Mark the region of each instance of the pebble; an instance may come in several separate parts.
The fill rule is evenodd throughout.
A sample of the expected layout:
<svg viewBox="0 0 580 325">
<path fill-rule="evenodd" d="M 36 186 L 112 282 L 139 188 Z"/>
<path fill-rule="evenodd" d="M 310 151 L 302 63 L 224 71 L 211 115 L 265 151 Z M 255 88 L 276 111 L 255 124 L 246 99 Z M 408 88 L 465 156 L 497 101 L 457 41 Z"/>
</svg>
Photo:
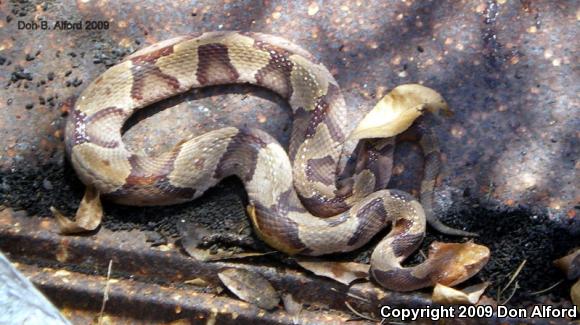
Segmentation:
<svg viewBox="0 0 580 325">
<path fill-rule="evenodd" d="M 0 182 L 0 190 L 4 192 L 9 192 L 11 189 L 10 185 L 3 180 L 1 184 Z"/>
<path fill-rule="evenodd" d="M 30 148 L 30 144 L 26 142 L 20 142 L 15 145 L 15 148 L 20 151 L 25 151 L 29 149 Z"/>
<path fill-rule="evenodd" d="M 48 179 L 44 179 L 42 184 L 43 188 L 47 190 L 51 190 L 53 189 L 53 185 L 52 184 Z"/>
<path fill-rule="evenodd" d="M 27 103 L 29 104 L 26 104 L 25 108 L 29 110 L 33 108 L 34 106 L 35 105 L 31 103 Z"/>
<path fill-rule="evenodd" d="M 83 80 L 81 79 L 75 78 L 72 83 L 73 86 L 76 87 L 80 86 L 83 82 Z"/>
<path fill-rule="evenodd" d="M 32 78 L 32 74 L 27 70 L 19 66 L 16 66 L 14 71 L 11 76 L 11 81 L 14 82 L 18 81 L 19 80 L 28 80 L 30 81 L 34 78 Z"/>
</svg>

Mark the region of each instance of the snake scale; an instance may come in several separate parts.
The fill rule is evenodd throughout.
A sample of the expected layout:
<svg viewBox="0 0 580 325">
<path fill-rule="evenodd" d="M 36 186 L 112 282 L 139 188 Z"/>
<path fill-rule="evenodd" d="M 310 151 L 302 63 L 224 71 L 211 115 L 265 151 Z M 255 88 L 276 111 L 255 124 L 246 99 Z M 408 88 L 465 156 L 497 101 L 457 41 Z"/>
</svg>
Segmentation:
<svg viewBox="0 0 580 325">
<path fill-rule="evenodd" d="M 329 71 L 302 48 L 280 37 L 257 33 L 229 32 L 212 32 L 194 36 L 183 36 L 164 41 L 140 50 L 102 74 L 82 92 L 70 113 L 66 128 L 65 141 L 68 155 L 80 179 L 98 194 L 120 204 L 140 206 L 177 204 L 197 198 L 225 177 L 235 175 L 243 181 L 249 198 L 248 213 L 258 236 L 274 248 L 289 254 L 318 255 L 355 250 L 368 242 L 377 232 L 392 224 L 392 229 L 373 251 L 371 258 L 371 274 L 380 285 L 391 290 L 408 291 L 433 285 L 437 282 L 456 283 L 465 279 L 448 279 L 442 266 L 454 258 L 454 253 L 444 248 L 439 249 L 439 258 L 430 258 L 417 266 L 403 267 L 400 262 L 418 248 L 424 237 L 427 219 L 439 229 L 453 233 L 430 215 L 431 198 L 440 163 L 440 155 L 431 133 L 425 127 L 420 140 L 424 150 L 426 170 L 421 190 L 423 203 L 430 206 L 425 210 L 417 200 L 403 191 L 385 189 L 390 176 L 393 135 L 399 132 L 381 131 L 381 113 L 375 108 L 351 134 L 346 134 L 347 122 L 346 104 L 336 81 Z M 230 127 L 221 128 L 181 142 L 171 150 L 155 157 L 129 151 L 122 141 L 121 127 L 135 111 L 150 104 L 193 88 L 234 83 L 247 83 L 265 87 L 287 100 L 292 108 L 294 119 L 288 154 L 275 139 L 259 129 Z M 425 107 L 435 112 L 444 104 L 442 99 L 430 104 L 420 99 L 406 123 L 406 129 Z M 401 87 L 388 98 L 406 95 L 408 88 Z M 464 266 L 476 273 L 485 261 Z M 424 91 L 432 95 L 433 91 L 423 86 Z"/>
</svg>

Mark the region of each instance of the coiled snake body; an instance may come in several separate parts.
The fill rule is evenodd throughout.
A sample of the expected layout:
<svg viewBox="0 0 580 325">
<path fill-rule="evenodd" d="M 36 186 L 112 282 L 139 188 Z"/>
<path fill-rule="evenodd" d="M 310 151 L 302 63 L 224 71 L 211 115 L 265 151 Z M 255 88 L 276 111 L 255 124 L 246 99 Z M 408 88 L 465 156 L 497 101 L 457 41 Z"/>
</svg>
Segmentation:
<svg viewBox="0 0 580 325">
<path fill-rule="evenodd" d="M 250 203 L 248 210 L 257 234 L 271 246 L 289 254 L 321 255 L 329 253 L 350 251 L 362 246 L 389 223 L 393 225 L 391 232 L 378 244 L 371 257 L 371 272 L 376 281 L 386 288 L 405 291 L 432 285 L 436 282 L 457 283 L 463 279 L 447 279 L 440 269 L 454 254 L 442 253 L 444 257 L 435 261 L 431 258 L 417 266 L 405 268 L 399 264 L 423 241 L 426 225 L 426 214 L 421 204 L 406 192 L 386 189 L 391 165 L 392 137 L 408 127 L 425 107 L 435 112 L 445 104 L 432 90 L 424 89 L 433 103 L 418 95 L 399 131 L 389 130 L 388 123 L 374 117 L 383 114 L 378 107 L 350 134 L 345 133 L 347 119 L 345 101 L 333 76 L 306 51 L 281 38 L 257 33 L 214 32 L 171 39 L 140 50 L 121 63 L 106 71 L 83 91 L 71 112 L 66 131 L 67 152 L 78 175 L 85 184 L 115 202 L 130 205 L 165 205 L 194 200 L 226 176 L 237 175 L 244 183 Z M 288 154 L 271 136 L 260 130 L 229 127 L 218 129 L 180 143 L 168 152 L 156 157 L 151 157 L 129 151 L 122 141 L 121 129 L 125 121 L 137 110 L 161 99 L 198 87 L 234 83 L 250 83 L 268 88 L 288 100 L 295 116 Z M 428 206 L 439 168 L 439 153 L 430 137 L 423 137 L 427 171 L 421 187 L 423 200 Z M 414 95 L 410 88 L 401 87 L 384 100 L 394 100 L 396 96 Z M 480 264 L 467 266 L 477 272 Z"/>
</svg>

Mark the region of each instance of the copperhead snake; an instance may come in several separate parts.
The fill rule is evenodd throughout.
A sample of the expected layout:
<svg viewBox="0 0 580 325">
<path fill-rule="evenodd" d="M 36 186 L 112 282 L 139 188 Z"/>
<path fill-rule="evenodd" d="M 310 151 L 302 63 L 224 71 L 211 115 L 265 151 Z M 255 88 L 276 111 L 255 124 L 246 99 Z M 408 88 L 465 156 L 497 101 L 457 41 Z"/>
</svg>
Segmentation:
<svg viewBox="0 0 580 325">
<path fill-rule="evenodd" d="M 399 86 L 382 99 L 351 133 L 346 133 L 347 119 L 346 104 L 338 84 L 329 71 L 304 49 L 280 37 L 256 33 L 228 32 L 211 32 L 195 36 L 183 36 L 160 42 L 136 52 L 98 77 L 80 95 L 69 115 L 65 135 L 67 153 L 79 177 L 87 187 L 86 202 L 101 196 L 120 204 L 139 206 L 176 204 L 197 198 L 225 177 L 235 175 L 243 181 L 249 198 L 248 213 L 258 236 L 274 248 L 289 254 L 318 255 L 355 250 L 369 241 L 378 232 L 392 223 L 392 229 L 373 251 L 371 258 L 371 275 L 381 285 L 390 290 L 409 291 L 439 283 L 456 284 L 475 274 L 487 261 L 486 257 L 470 263 L 457 257 L 453 245 L 434 247 L 427 261 L 412 267 L 402 267 L 401 262 L 418 248 L 424 237 L 427 221 L 443 232 L 462 235 L 467 233 L 444 226 L 431 213 L 433 190 L 440 167 L 440 155 L 433 133 L 424 127 L 420 141 L 426 161 L 426 170 L 421 188 L 421 203 L 403 191 L 386 189 L 390 174 L 393 137 L 406 129 L 425 111 L 437 114 L 446 108 L 445 102 L 434 90 L 418 85 Z M 287 100 L 292 108 L 294 119 L 288 154 L 274 138 L 259 129 L 225 127 L 183 141 L 167 152 L 155 157 L 129 151 L 122 140 L 121 129 L 126 120 L 137 110 L 155 102 L 193 88 L 234 83 L 249 83 L 267 88 Z M 454 261 L 463 264 L 468 273 L 458 276 L 445 268 Z M 487 248 L 469 243 L 476 253 L 485 255 Z M 83 202 L 76 220 L 84 218 Z M 394 118 L 392 107 L 400 109 Z"/>
</svg>

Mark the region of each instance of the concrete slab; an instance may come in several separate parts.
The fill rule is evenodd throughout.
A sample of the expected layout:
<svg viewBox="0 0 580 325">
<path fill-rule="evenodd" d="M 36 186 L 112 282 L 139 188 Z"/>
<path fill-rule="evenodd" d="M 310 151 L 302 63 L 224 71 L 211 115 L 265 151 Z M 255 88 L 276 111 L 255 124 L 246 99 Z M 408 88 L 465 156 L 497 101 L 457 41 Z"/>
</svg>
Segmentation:
<svg viewBox="0 0 580 325">
<path fill-rule="evenodd" d="M 125 55 L 147 44 L 185 33 L 234 29 L 259 31 L 281 35 L 305 47 L 329 67 L 343 88 L 355 121 L 392 87 L 402 83 L 419 82 L 439 90 L 445 97 L 456 114 L 438 127 L 448 172 L 445 182 L 451 193 L 464 192 L 491 205 L 547 207 L 553 217 L 566 223 L 576 218 L 579 195 L 577 189 L 579 114 L 576 29 L 579 9 L 572 1 L 509 1 L 465 2 L 445 1 L 354 1 L 330 3 L 300 1 L 287 4 L 283 1 L 243 2 L 217 1 L 175 2 L 161 6 L 154 0 L 137 4 L 91 1 L 1 3 L 0 16 L 0 85 L 1 166 L 3 170 L 40 167 L 48 161 L 62 160 L 62 130 L 64 118 L 59 106 L 65 99 L 77 95 L 94 78 Z M 267 93 L 248 86 L 232 90 L 215 89 L 197 92 L 160 106 L 176 106 L 147 118 L 128 132 L 125 139 L 135 147 L 144 147 L 150 153 L 162 151 L 178 141 L 185 134 L 200 133 L 208 129 L 229 124 L 262 126 L 285 142 L 290 125 L 288 110 L 281 101 Z M 77 22 L 94 21 L 101 30 L 63 30 L 19 29 L 46 21 L 49 27 L 62 20 Z M 406 165 L 400 162 L 396 171 L 403 173 Z M 170 116 L 179 116 L 176 122 L 168 122 Z M 393 184 L 407 183 L 406 176 Z"/>
</svg>

